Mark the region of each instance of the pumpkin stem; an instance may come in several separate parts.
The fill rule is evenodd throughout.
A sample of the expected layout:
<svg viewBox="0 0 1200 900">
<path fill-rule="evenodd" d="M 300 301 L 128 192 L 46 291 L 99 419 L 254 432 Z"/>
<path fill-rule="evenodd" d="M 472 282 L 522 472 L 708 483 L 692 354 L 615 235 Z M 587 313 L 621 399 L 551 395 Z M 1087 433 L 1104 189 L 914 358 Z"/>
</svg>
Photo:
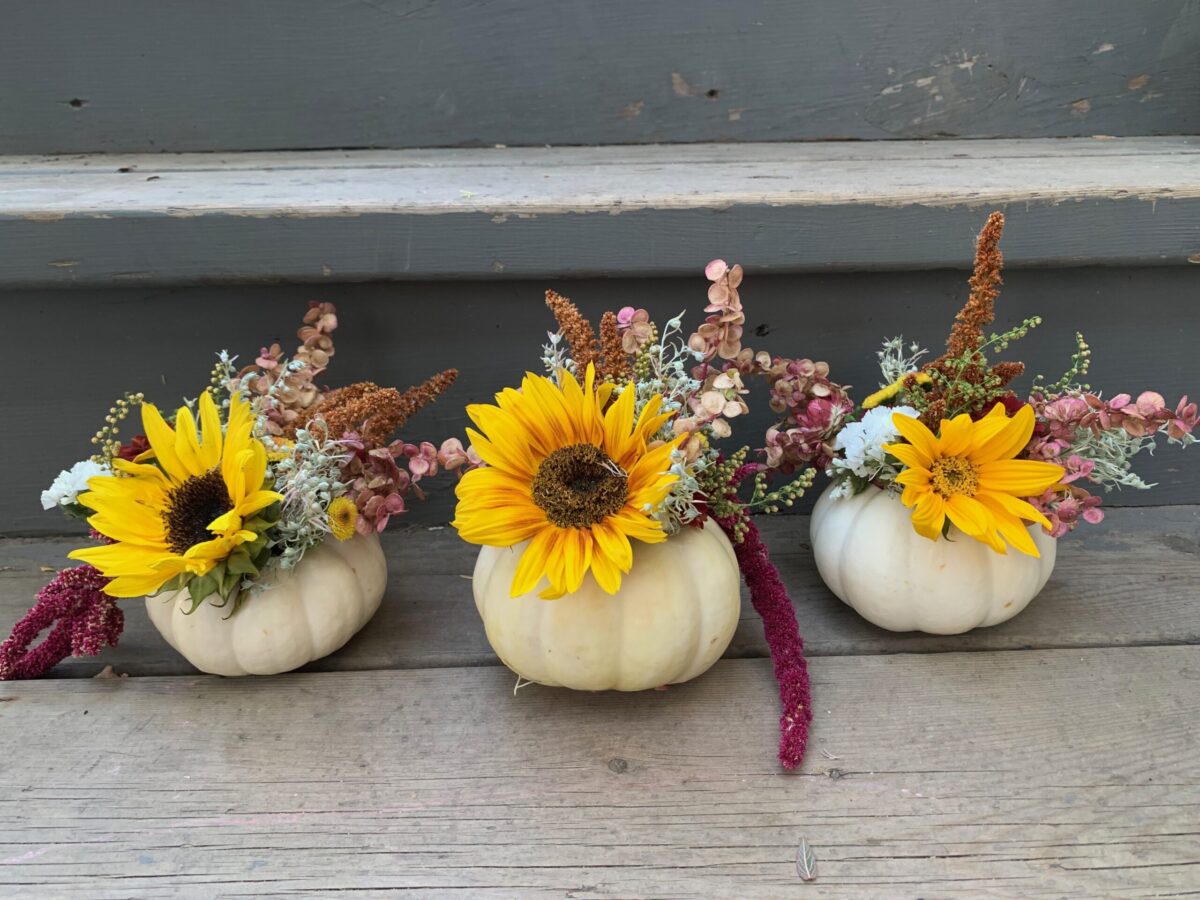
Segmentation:
<svg viewBox="0 0 1200 900">
<path fill-rule="evenodd" d="M 107 646 L 115 646 L 124 624 L 124 613 L 102 589 L 110 581 L 91 565 L 61 570 L 51 582 L 38 592 L 35 605 L 14 627 L 10 635 L 0 646 L 0 680 L 32 679 L 42 676 L 67 657 L 97 655 Z M 52 629 L 41 644 L 29 650 L 29 646 L 45 629 Z"/>
<path fill-rule="evenodd" d="M 766 641 L 770 650 L 781 701 L 779 759 L 785 769 L 794 769 L 802 762 L 807 748 L 808 732 L 812 717 L 810 686 L 803 640 L 800 634 L 794 608 L 784 585 L 755 524 L 746 516 L 740 542 L 736 540 L 733 529 L 735 519 L 717 520 L 733 543 L 738 564 L 750 592 L 752 604 L 762 619 Z"/>
</svg>

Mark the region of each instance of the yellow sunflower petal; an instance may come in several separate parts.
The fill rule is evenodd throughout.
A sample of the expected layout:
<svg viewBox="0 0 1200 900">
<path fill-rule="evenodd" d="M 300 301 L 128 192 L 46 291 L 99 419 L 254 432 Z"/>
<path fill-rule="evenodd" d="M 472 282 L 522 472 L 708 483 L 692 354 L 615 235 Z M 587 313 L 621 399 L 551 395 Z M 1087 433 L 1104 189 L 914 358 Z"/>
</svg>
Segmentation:
<svg viewBox="0 0 1200 900">
<path fill-rule="evenodd" d="M 1025 524 L 1007 510 L 1001 500 L 1004 495 L 982 493 L 976 496 L 979 501 L 992 512 L 995 524 L 1003 538 L 1018 551 L 1031 556 L 1040 558 L 1040 553 Z"/>
<path fill-rule="evenodd" d="M 142 403 L 142 420 L 143 430 L 154 452 L 154 458 L 162 469 L 173 482 L 181 483 L 189 477 L 190 473 L 187 468 L 178 458 L 175 451 L 175 434 L 154 405 L 149 403 Z"/>
<path fill-rule="evenodd" d="M 545 575 L 550 551 L 555 542 L 554 528 L 544 527 L 536 534 L 523 552 L 516 568 L 510 590 L 510 596 L 515 597 L 521 596 L 533 590 Z"/>
<path fill-rule="evenodd" d="M 929 471 L 921 468 L 905 468 L 896 478 L 896 483 L 907 486 L 924 486 L 929 484 L 931 476 Z"/>
<path fill-rule="evenodd" d="M 622 580 L 622 571 L 613 563 L 611 559 L 601 554 L 594 553 L 592 558 L 591 571 L 599 587 L 608 594 L 615 594 L 619 591 Z"/>
<path fill-rule="evenodd" d="M 199 458 L 201 465 L 205 471 L 215 468 L 221 460 L 223 439 L 220 416 L 210 391 L 205 391 L 201 396 L 198 404 L 201 435 Z"/>
<path fill-rule="evenodd" d="M 175 422 L 175 453 L 180 462 L 192 476 L 202 475 L 207 471 L 207 467 L 203 466 L 201 461 L 199 440 L 195 418 L 188 406 L 182 406 L 177 410 Z"/>
<path fill-rule="evenodd" d="M 964 495 L 950 496 L 946 501 L 946 515 L 955 526 L 966 535 L 977 538 L 986 534 L 991 529 L 991 517 L 985 507 L 975 499 Z"/>
<path fill-rule="evenodd" d="M 124 599 L 151 596 L 159 592 L 163 585 L 174 575 L 152 572 L 136 575 L 116 576 L 104 587 L 104 593 L 115 598 Z"/>
<path fill-rule="evenodd" d="M 921 455 L 917 457 L 920 461 L 912 464 L 926 468 L 938 454 L 938 449 L 937 439 L 929 429 L 917 419 L 903 413 L 893 412 L 892 417 L 892 422 L 898 434 L 905 438 Z"/>
<path fill-rule="evenodd" d="M 611 563 L 621 573 L 629 573 L 633 562 L 633 552 L 628 536 L 616 525 L 606 520 L 592 527 L 593 535 L 595 539 L 595 550 L 593 556 L 593 566 L 598 558 Z"/>
<path fill-rule="evenodd" d="M 949 420 L 942 420 L 938 440 L 938 456 L 960 456 L 965 454 L 970 447 L 974 424 L 969 415 L 961 414 Z"/>
<path fill-rule="evenodd" d="M 638 455 L 640 442 L 636 434 L 632 434 L 635 395 L 634 391 L 627 389 L 610 405 L 603 418 L 603 438 L 605 451 L 611 459 L 627 471 Z"/>
<path fill-rule="evenodd" d="M 904 506 L 911 509 L 919 501 L 920 497 L 932 491 L 926 483 L 925 485 L 906 485 L 901 495 L 901 501 Z"/>
<path fill-rule="evenodd" d="M 1028 445 L 1035 425 L 1035 417 L 1032 407 L 1026 404 L 1014 416 L 1004 421 L 1004 427 L 986 442 L 980 441 L 973 446 L 970 458 L 977 464 L 981 464 L 1013 458 Z M 989 417 L 983 421 L 995 421 Z"/>
<path fill-rule="evenodd" d="M 932 463 L 922 450 L 915 445 L 902 443 L 892 443 L 883 445 L 884 450 L 897 458 L 907 467 L 920 470 L 927 470 Z"/>
<path fill-rule="evenodd" d="M 944 527 L 945 515 L 945 499 L 932 491 L 919 497 L 914 508 L 912 519 L 915 528 L 926 537 L 939 535 Z"/>
<path fill-rule="evenodd" d="M 1041 461 L 1008 459 L 985 463 L 978 467 L 979 485 L 980 489 L 1009 494 L 1019 497 L 1039 496 L 1048 488 L 1059 482 L 1065 473 L 1064 469 L 1058 465 Z"/>
<path fill-rule="evenodd" d="M 165 547 L 160 547 L 137 545 L 126 542 L 117 543 L 77 549 L 70 552 L 68 558 L 88 563 L 108 577 L 130 574 L 138 574 L 147 570 L 152 563 L 164 557 L 168 552 Z"/>
<path fill-rule="evenodd" d="M 564 529 L 564 535 L 561 540 L 564 554 L 565 586 L 567 592 L 578 591 L 592 563 L 593 551 L 593 543 L 591 531 L 587 529 L 577 528 Z"/>
<path fill-rule="evenodd" d="M 981 491 L 976 494 L 976 498 L 987 505 L 996 507 L 1008 514 L 1015 517 L 1037 523 L 1048 530 L 1052 527 L 1046 516 L 1025 500 L 1003 493 L 988 491 Z"/>
</svg>

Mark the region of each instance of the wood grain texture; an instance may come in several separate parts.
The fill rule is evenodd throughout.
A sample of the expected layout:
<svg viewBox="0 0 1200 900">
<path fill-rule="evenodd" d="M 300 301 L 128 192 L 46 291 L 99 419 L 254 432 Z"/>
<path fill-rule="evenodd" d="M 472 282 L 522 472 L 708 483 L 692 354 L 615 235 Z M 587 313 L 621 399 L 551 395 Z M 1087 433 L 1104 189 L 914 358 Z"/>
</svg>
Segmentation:
<svg viewBox="0 0 1200 900">
<path fill-rule="evenodd" d="M 956 636 L 893 633 L 874 627 L 836 599 L 820 581 L 808 545 L 808 516 L 760 520 L 762 529 L 792 598 L 810 656 L 1200 643 L 1200 607 L 1195 592 L 1200 580 L 1200 506 L 1112 510 L 1103 524 L 1082 528 L 1063 541 L 1052 581 L 1024 613 L 1001 625 Z M 462 543 L 450 529 L 390 531 L 383 539 L 389 565 L 389 584 L 380 612 L 342 651 L 308 666 L 305 671 L 337 671 L 497 665 L 472 600 L 469 579 L 477 550 Z M 54 670 L 55 677 L 90 677 L 107 665 L 131 675 L 190 675 L 196 671 L 163 641 L 137 601 L 127 605 L 127 625 L 119 646 L 97 657 L 67 660 Z M 43 568 L 67 566 L 66 553 L 81 542 L 67 538 L 0 540 L 0 631 L 6 632 L 31 603 L 35 591 L 51 577 Z M 744 596 L 742 618 L 726 657 L 767 657 L 761 621 Z"/>
<path fill-rule="evenodd" d="M 816 714 L 810 755 L 798 775 L 783 775 L 775 762 L 775 689 L 766 660 L 723 662 L 695 682 L 663 692 L 589 695 L 529 686 L 514 696 L 508 672 L 498 668 L 282 676 L 273 679 L 141 678 L 6 684 L 1 691 L 0 891 L 7 897 L 138 898 L 184 893 L 209 897 L 296 897 L 332 890 L 445 897 L 811 897 L 1136 897 L 1181 895 L 1197 883 L 1200 768 L 1196 753 L 1200 674 L 1193 647 L 817 659 L 813 665 Z M 818 882 L 801 884 L 794 863 L 801 836 L 817 854 Z"/>
<path fill-rule="evenodd" d="M 842 144 L 425 151 L 163 157 L 11 158 L 0 162 L 0 286 L 30 287 L 231 282 L 348 281 L 691 273 L 704 248 L 716 245 L 751 269 L 783 272 L 963 267 L 969 262 L 970 239 L 989 209 L 1005 209 L 1011 221 L 1004 249 L 1012 266 L 1185 265 L 1200 252 L 1200 138 L 1130 138 L 1119 141 L 991 141 L 978 143 Z"/>
<path fill-rule="evenodd" d="M 687 142 L 1192 133 L 1200 129 L 1200 16 L 1190 0 L 979 3 L 972 0 L 856 0 L 817 7 L 781 0 L 574 3 L 399 0 L 267 0 L 249 5 L 230 2 L 164 4 L 150 0 L 115 0 L 102 4 L 43 0 L 11 5 L 0 42 L 0 153 L 160 151 Z"/>
<path fill-rule="evenodd" d="M 701 267 L 716 255 L 736 261 L 719 234 L 693 251 L 694 275 L 686 279 L 547 280 L 532 282 L 295 286 L 0 293 L 14 387 L 2 397 L 5 440 L 0 440 L 0 534 L 62 532 L 63 519 L 40 509 L 39 494 L 60 470 L 91 452 L 88 439 L 115 398 L 139 389 L 164 407 L 196 395 L 222 347 L 246 359 L 277 338 L 290 352 L 296 327 L 309 299 L 335 300 L 340 312 L 337 355 L 325 377 L 333 387 L 364 379 L 406 387 L 450 365 L 461 368 L 460 379 L 448 394 L 413 420 L 404 432 L 408 439 L 434 441 L 465 433 L 465 404 L 491 401 L 496 391 L 537 366 L 545 331 L 554 325 L 542 301 L 547 286 L 574 298 L 590 317 L 627 304 L 646 307 L 659 322 L 687 309 L 685 324 L 700 322 L 707 284 Z M 1046 322 L 1004 355 L 1028 362 L 1029 371 L 1055 378 L 1068 366 L 1076 327 L 1083 327 L 1093 350 L 1092 383 L 1110 394 L 1158 389 L 1173 406 L 1180 394 L 1200 395 L 1200 369 L 1193 337 L 1200 329 L 1196 268 L 1162 267 L 1138 269 L 1012 270 L 998 304 L 998 328 L 1038 313 Z M 771 277 L 750 273 L 741 292 L 748 316 L 746 344 L 782 355 L 827 360 L 835 377 L 861 398 L 879 385 L 874 353 L 883 336 L 902 334 L 936 350 L 966 296 L 966 273 L 940 272 Z M 1159 489 L 1109 495 L 1115 505 L 1200 503 L 1200 481 L 1191 450 L 1166 449 L 1138 458 L 1137 469 Z M 429 482 L 430 501 L 413 504 L 408 521 L 429 526 L 451 520 L 452 481 Z M 733 442 L 759 447 L 771 417 L 761 384 L 752 384 L 751 415 L 738 420 Z M 969 260 L 981 210 L 957 236 L 960 257 Z M 82 372 L 64 361 L 87 360 Z"/>
</svg>

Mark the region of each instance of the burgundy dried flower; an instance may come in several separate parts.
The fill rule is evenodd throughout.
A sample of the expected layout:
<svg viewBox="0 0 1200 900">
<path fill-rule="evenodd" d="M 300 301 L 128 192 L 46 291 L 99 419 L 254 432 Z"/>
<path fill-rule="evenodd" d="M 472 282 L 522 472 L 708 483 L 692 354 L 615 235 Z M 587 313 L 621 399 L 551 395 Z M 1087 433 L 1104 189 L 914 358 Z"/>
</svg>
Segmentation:
<svg viewBox="0 0 1200 900">
<path fill-rule="evenodd" d="M 0 646 L 0 680 L 39 678 L 68 656 L 89 656 L 98 654 L 106 647 L 116 645 L 124 624 L 124 611 L 102 590 L 109 580 L 91 565 L 86 565 L 60 571 L 53 580 L 38 592 L 35 604 L 14 627 L 9 637 Z M 29 645 L 47 628 L 50 632 L 40 645 L 30 650 Z"/>
<path fill-rule="evenodd" d="M 149 441 L 145 435 L 140 434 L 133 437 L 128 444 L 122 444 L 118 450 L 116 456 L 123 460 L 131 462 L 143 453 L 150 449 Z"/>
</svg>

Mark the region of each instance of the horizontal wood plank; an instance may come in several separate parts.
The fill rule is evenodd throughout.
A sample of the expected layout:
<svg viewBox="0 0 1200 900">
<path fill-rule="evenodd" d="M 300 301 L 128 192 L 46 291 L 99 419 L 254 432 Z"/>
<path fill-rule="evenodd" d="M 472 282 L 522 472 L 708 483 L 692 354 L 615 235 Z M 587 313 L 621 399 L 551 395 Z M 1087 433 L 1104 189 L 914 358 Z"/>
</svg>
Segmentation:
<svg viewBox="0 0 1200 900">
<path fill-rule="evenodd" d="M 1200 251 L 1194 226 L 1200 214 L 1200 138 L 1129 138 L 1118 141 L 996 141 L 955 143 L 625 147 L 335 153 L 49 158 L 0 159 L 0 286 L 28 287 L 302 281 L 345 281 L 609 275 L 664 275 L 694 272 L 717 248 L 752 270 L 810 271 L 921 269 L 968 266 L 972 237 L 989 208 L 1003 208 L 1011 217 L 1004 250 L 1011 266 L 1184 265 Z"/>
<path fill-rule="evenodd" d="M 958 636 L 890 633 L 869 624 L 830 594 L 817 575 L 807 541 L 807 515 L 762 520 L 762 528 L 793 599 L 810 656 L 1200 643 L 1200 609 L 1195 590 L 1200 581 L 1200 506 L 1111 510 L 1102 525 L 1085 527 L 1063 540 L 1052 581 L 1025 612 L 1004 624 Z M 488 645 L 472 599 L 469 579 L 476 554 L 449 529 L 388 532 L 383 539 L 390 566 L 388 592 L 376 617 L 342 651 L 310 665 L 309 671 L 333 671 L 494 665 L 498 661 Z M 128 604 L 126 631 L 119 646 L 97 657 L 66 661 L 53 672 L 57 677 L 89 677 L 110 663 L 119 672 L 137 675 L 187 675 L 195 672 L 154 630 L 139 601 Z M 42 569 L 66 564 L 65 553 L 79 542 L 66 539 L 11 539 L 0 541 L 0 626 L 7 629 L 32 601 L 33 592 L 51 576 Z M 745 599 L 742 618 L 727 657 L 767 656 L 760 619 Z"/>
<path fill-rule="evenodd" d="M 220 151 L 355 147 L 461 146 L 971 137 L 1043 137 L 1193 133 L 1200 129 L 1200 71 L 1195 64 L 1200 21 L 1190 0 L 1123 3 L 1116 0 L 1011 0 L 1002 4 L 938 0 L 856 0 L 817 7 L 785 0 L 569 3 L 556 2 L 484 3 L 473 0 L 271 0 L 223 6 L 218 16 L 205 4 L 128 0 L 42 0 L 13 6 L 0 37 L 0 152 Z"/>
<path fill-rule="evenodd" d="M 1195 752 L 1200 704 L 1200 673 L 1192 647 L 817 659 L 813 667 L 816 718 L 810 754 L 801 772 L 785 776 L 774 760 L 776 701 L 767 661 L 727 661 L 688 686 L 634 695 L 584 694 L 529 686 L 513 696 L 511 678 L 500 668 L 282 676 L 275 679 L 141 678 L 8 684 L 0 689 L 0 892 L 9 897 L 144 898 L 175 892 L 217 897 L 296 897 L 326 891 L 418 893 L 432 897 L 629 896 L 732 898 L 973 896 L 1135 897 L 1180 895 L 1195 886 L 1199 862 L 1200 763 Z M 795 862 L 802 837 L 816 852 L 818 881 L 801 884 Z"/>
</svg>

